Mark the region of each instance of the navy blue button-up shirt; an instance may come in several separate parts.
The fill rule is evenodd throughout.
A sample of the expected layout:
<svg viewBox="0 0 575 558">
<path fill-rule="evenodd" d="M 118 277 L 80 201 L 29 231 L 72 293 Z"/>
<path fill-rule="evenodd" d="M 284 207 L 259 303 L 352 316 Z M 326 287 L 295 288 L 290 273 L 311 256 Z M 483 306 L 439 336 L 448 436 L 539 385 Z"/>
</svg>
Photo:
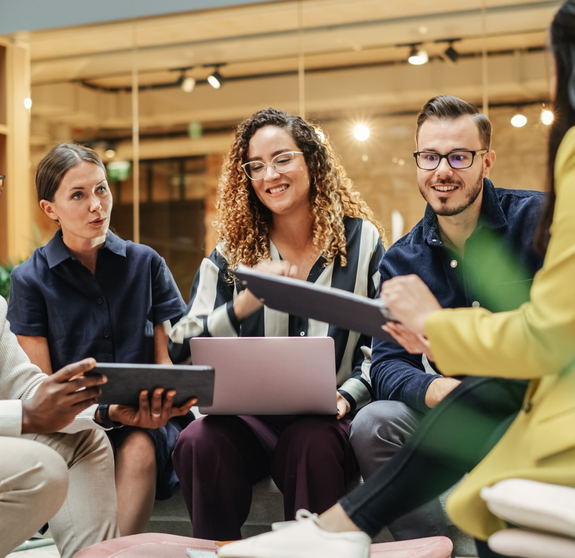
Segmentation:
<svg viewBox="0 0 575 558">
<path fill-rule="evenodd" d="M 404 237 L 392 245 L 383 257 L 379 267 L 382 282 L 394 276 L 416 274 L 425 282 L 443 307 L 449 308 L 481 306 L 495 312 L 515 309 L 528 299 L 533 275 L 541 266 L 544 258 L 533 249 L 533 237 L 543 200 L 542 192 L 494 188 L 489 180 L 485 178 L 481 211 L 477 227 L 465 244 L 463 257 L 447 248 L 442 242 L 436 216 L 430 205 L 426 207 L 424 218 Z M 437 377 L 426 372 L 420 355 L 410 355 L 397 344 L 373 339 L 371 379 L 376 399 L 399 400 L 416 409 L 426 411 L 425 396 L 428 386 Z M 484 374 L 489 377 L 489 369 Z"/>
<path fill-rule="evenodd" d="M 36 250 L 30 258 L 12 272 L 8 317 L 12 331 L 17 335 L 46 337 L 48 341 L 52 370 L 57 371 L 65 365 L 90 356 L 101 362 L 154 363 L 153 327 L 168 320 L 176 323 L 184 313 L 186 308 L 172 276 L 163 259 L 150 247 L 123 240 L 108 231 L 105 244 L 98 252 L 95 276 L 71 254 L 62 240 L 61 232 L 57 231 L 48 244 Z"/>
</svg>

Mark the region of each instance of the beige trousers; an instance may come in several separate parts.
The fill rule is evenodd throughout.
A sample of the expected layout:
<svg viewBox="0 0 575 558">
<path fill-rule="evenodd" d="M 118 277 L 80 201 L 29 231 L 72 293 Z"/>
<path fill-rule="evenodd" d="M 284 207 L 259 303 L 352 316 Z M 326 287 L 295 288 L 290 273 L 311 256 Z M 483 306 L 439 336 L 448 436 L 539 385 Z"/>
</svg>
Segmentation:
<svg viewBox="0 0 575 558">
<path fill-rule="evenodd" d="M 26 435 L 21 438 L 0 437 L 0 556 L 4 556 L 19 544 L 31 536 L 47 521 L 62 558 L 70 558 L 81 549 L 98 542 L 119 536 L 117 521 L 117 507 L 114 480 L 114 462 L 110 445 L 104 432 L 96 430 L 87 430 L 73 434 Z"/>
</svg>

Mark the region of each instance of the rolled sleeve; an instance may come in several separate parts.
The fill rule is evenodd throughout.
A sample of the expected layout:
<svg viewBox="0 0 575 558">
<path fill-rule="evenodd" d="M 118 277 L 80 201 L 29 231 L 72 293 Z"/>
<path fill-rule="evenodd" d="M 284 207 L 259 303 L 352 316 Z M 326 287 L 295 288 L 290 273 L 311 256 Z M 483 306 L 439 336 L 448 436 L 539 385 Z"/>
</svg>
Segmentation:
<svg viewBox="0 0 575 558">
<path fill-rule="evenodd" d="M 185 304 L 181 296 L 174 279 L 164 260 L 158 256 L 159 261 L 153 263 L 155 268 L 157 264 L 157 270 L 153 277 L 152 286 L 153 324 L 157 325 L 168 321 L 176 322 L 185 314 Z"/>
<path fill-rule="evenodd" d="M 48 337 L 48 317 L 45 300 L 41 292 L 37 291 L 32 282 L 27 280 L 27 275 L 36 272 L 34 268 L 30 269 L 31 266 L 22 266 L 17 268 L 12 272 L 10 280 L 10 301 L 7 318 L 10 323 L 12 332 L 18 335 L 23 335 L 37 337 Z"/>
</svg>

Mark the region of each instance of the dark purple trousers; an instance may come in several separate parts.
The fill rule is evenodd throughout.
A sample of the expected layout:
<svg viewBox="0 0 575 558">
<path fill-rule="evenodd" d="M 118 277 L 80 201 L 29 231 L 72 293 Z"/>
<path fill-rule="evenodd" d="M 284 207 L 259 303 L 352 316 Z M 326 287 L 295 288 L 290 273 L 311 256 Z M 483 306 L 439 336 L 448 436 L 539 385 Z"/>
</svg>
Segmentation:
<svg viewBox="0 0 575 558">
<path fill-rule="evenodd" d="M 193 527 L 194 537 L 218 540 L 233 540 L 242 538 L 240 530 L 249 513 L 252 497 L 252 485 L 270 474 L 284 496 L 285 520 L 293 519 L 297 510 L 304 508 L 316 513 L 321 513 L 336 503 L 346 492 L 346 485 L 352 478 L 356 470 L 356 463 L 349 441 L 350 417 L 338 420 L 331 416 L 306 416 L 271 417 L 207 416 L 193 422 L 180 433 L 173 455 L 173 461 Z"/>
</svg>

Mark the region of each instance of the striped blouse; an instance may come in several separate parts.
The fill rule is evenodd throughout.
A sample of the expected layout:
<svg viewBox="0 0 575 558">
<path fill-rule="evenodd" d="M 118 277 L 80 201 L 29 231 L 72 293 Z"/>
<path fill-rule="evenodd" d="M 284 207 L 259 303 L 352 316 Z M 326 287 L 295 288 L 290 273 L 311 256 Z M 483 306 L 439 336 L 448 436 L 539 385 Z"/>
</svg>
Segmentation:
<svg viewBox="0 0 575 558">
<path fill-rule="evenodd" d="M 223 254 L 222 246 L 218 245 L 209 257 L 204 259 L 194 279 L 187 314 L 170 331 L 170 353 L 175 363 L 190 359 L 189 339 L 198 336 L 249 336 L 329 336 L 334 339 L 336 358 L 337 382 L 340 392 L 350 403 L 353 412 L 371 401 L 372 393 L 370 384 L 371 338 L 314 320 L 309 320 L 273 310 L 265 306 L 246 318 L 240 323 L 236 317 L 233 308 L 233 301 L 243 287 L 236 281 L 232 283 L 228 281 L 228 264 Z M 325 266 L 325 261 L 321 256 L 313 266 L 307 280 L 321 286 L 338 288 L 371 298 L 376 296 L 379 283 L 378 265 L 384 251 L 377 229 L 371 222 L 357 218 L 346 218 L 345 223 L 347 246 L 347 266 L 342 268 L 337 257 L 330 265 Z M 271 260 L 280 260 L 281 256 L 270 240 Z"/>
</svg>

